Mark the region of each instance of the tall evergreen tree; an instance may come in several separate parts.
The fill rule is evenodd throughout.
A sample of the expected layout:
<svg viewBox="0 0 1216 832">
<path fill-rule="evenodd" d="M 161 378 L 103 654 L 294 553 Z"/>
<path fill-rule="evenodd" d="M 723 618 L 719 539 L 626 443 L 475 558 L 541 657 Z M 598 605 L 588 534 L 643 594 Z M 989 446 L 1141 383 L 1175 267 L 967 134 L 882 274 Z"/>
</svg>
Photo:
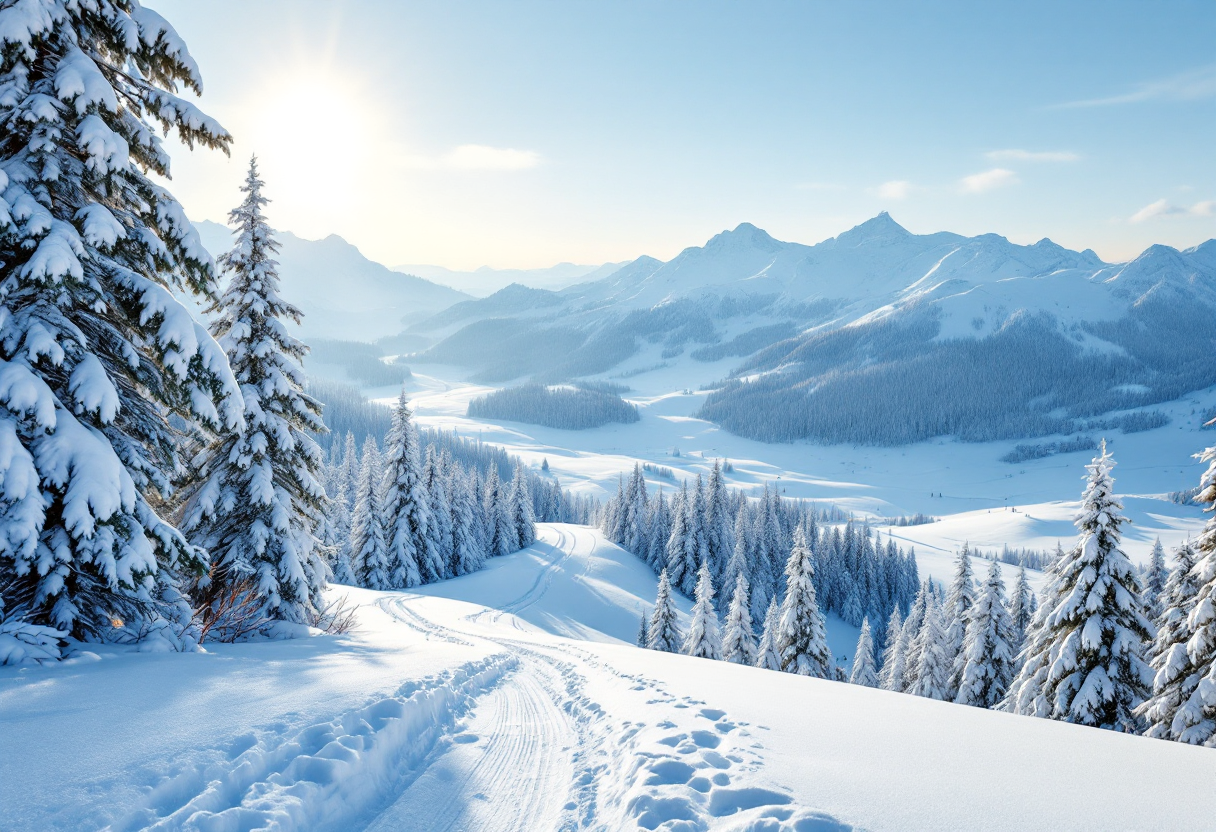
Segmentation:
<svg viewBox="0 0 1216 832">
<path fill-rule="evenodd" d="M 1198 687 L 1200 676 L 1188 658 L 1187 646 L 1192 634 L 1188 621 L 1200 588 L 1198 576 L 1194 569 L 1197 559 L 1193 546 L 1188 540 L 1177 549 L 1175 564 L 1161 593 L 1162 611 L 1157 621 L 1157 633 L 1151 652 L 1150 664 L 1155 672 L 1152 695 L 1141 707 L 1141 713 L 1148 722 L 1147 735 L 1161 739 L 1177 740 L 1187 726 L 1181 723 L 1175 726 L 1175 719 L 1181 706 L 1188 701 Z"/>
<path fill-rule="evenodd" d="M 497 466 L 491 465 L 485 482 L 482 502 L 488 555 L 492 557 L 508 554 L 518 549 L 516 532 L 507 509 L 507 489 L 503 488 L 498 477 Z"/>
<path fill-rule="evenodd" d="M 1033 614 L 1033 595 L 1026 574 L 1025 565 L 1019 567 L 1018 579 L 1009 600 L 1009 614 L 1014 630 L 1014 640 L 1013 644 L 1015 655 L 1021 651 L 1026 635 L 1031 623 Z"/>
<path fill-rule="evenodd" d="M 950 670 L 947 636 L 942 621 L 942 607 L 934 594 L 930 594 L 926 600 L 923 623 L 917 635 L 915 652 L 918 658 L 915 680 L 908 692 L 914 695 L 940 700 L 946 699 Z"/>
<path fill-rule="evenodd" d="M 878 678 L 875 666 L 874 645 L 868 618 L 863 621 L 855 653 L 852 670 L 849 679 L 850 683 L 870 687 L 878 687 Z"/>
<path fill-rule="evenodd" d="M 644 648 L 648 648 L 649 644 L 648 627 L 648 616 L 643 608 L 640 617 L 640 621 L 638 633 L 636 639 L 636 646 Z"/>
<path fill-rule="evenodd" d="M 672 527 L 667 543 L 667 551 L 666 570 L 673 585 L 679 587 L 691 582 L 697 566 L 696 562 L 688 560 L 690 530 L 689 521 L 691 498 L 686 480 L 682 485 L 680 491 L 672 501 Z"/>
<path fill-rule="evenodd" d="M 902 691 L 906 657 L 908 645 L 903 633 L 903 620 L 898 606 L 892 611 L 888 624 L 882 665 L 879 677 L 879 686 L 884 690 Z"/>
<path fill-rule="evenodd" d="M 1198 500 L 1207 504 L 1206 511 L 1213 512 L 1194 545 L 1197 561 L 1191 576 L 1200 586 L 1187 614 L 1186 626 L 1191 635 L 1186 645 L 1186 665 L 1179 657 L 1172 672 L 1162 682 L 1168 684 L 1170 678 L 1180 679 L 1178 695 L 1181 700 L 1170 723 L 1170 734 L 1181 742 L 1216 747 L 1216 446 L 1206 448 L 1200 458 L 1210 464 L 1201 478 Z M 1159 715 L 1153 714 L 1154 722 L 1163 721 Z M 1192 690 L 1190 679 L 1197 676 Z"/>
<path fill-rule="evenodd" d="M 955 575 L 942 612 L 943 623 L 945 630 L 944 650 L 951 669 L 947 686 L 945 698 L 952 700 L 957 694 L 966 660 L 963 652 L 970 611 L 976 601 L 976 589 L 969 545 L 965 542 L 956 560 Z"/>
<path fill-rule="evenodd" d="M 660 487 L 648 515 L 648 537 L 645 558 L 648 563 L 656 574 L 663 569 L 666 563 L 666 551 L 667 541 L 671 531 L 671 514 L 667 500 Z"/>
<path fill-rule="evenodd" d="M 674 653 L 679 652 L 682 640 L 678 625 L 676 609 L 671 595 L 672 587 L 665 569 L 660 574 L 655 606 L 648 628 L 648 645 L 650 649 Z"/>
<path fill-rule="evenodd" d="M 786 593 L 782 603 L 777 645 L 783 671 L 829 679 L 834 677 L 834 666 L 831 653 L 827 646 L 823 616 L 819 609 L 812 581 L 814 570 L 812 553 L 806 541 L 804 532 L 801 526 L 795 530 L 794 543 L 786 567 Z"/>
<path fill-rule="evenodd" d="M 535 522 L 530 492 L 522 463 L 516 462 L 512 483 L 507 497 L 509 521 L 514 533 L 515 550 L 531 546 L 536 540 Z M 644 492 L 645 486 L 643 481 L 640 486 Z"/>
<path fill-rule="evenodd" d="M 362 457 L 359 483 L 352 520 L 352 532 L 351 547 L 355 577 L 360 585 L 371 589 L 384 590 L 392 588 L 392 574 L 393 564 L 387 550 L 382 522 L 382 508 L 380 486 L 382 471 L 379 451 L 374 438 L 369 435 L 365 441 Z"/>
<path fill-rule="evenodd" d="M 303 393 L 304 377 L 300 363 L 308 348 L 287 332 L 285 322 L 300 323 L 302 312 L 281 298 L 275 255 L 279 247 L 262 211 L 267 202 L 254 158 L 242 188 L 245 198 L 229 217 L 237 232 L 234 248 L 218 260 L 231 275 L 229 285 L 213 309 L 218 313 L 210 330 L 225 351 L 243 396 L 246 430 L 223 434 L 203 453 L 200 484 L 185 506 L 183 527 L 192 542 L 210 551 L 212 571 L 202 591 L 203 601 L 217 603 L 235 584 L 252 578 L 263 618 L 306 623 L 330 575 L 314 531 L 321 519 L 325 496 L 320 478 L 324 457 L 310 433 L 325 432 L 320 403 Z"/>
<path fill-rule="evenodd" d="M 1154 620 L 1162 613 L 1161 598 L 1168 575 L 1168 571 L 1166 567 L 1164 549 L 1158 536 L 1150 553 L 1150 563 L 1144 579 L 1144 602 L 1150 618 Z"/>
<path fill-rule="evenodd" d="M 452 555 L 451 572 L 457 576 L 475 572 L 484 565 L 484 552 L 479 536 L 478 522 L 479 508 L 476 498 L 476 486 L 472 475 L 464 471 L 456 462 L 449 467 L 447 492 L 450 496 L 450 520 L 452 531 Z"/>
<path fill-rule="evenodd" d="M 183 41 L 164 19 L 132 2 L 83 3 L 49 0 L 38 3 L 4 3 L 0 57 L 0 528 L 0 581 L 7 615 L 101 642 L 161 636 L 174 648 L 189 649 L 196 641 L 180 582 L 203 575 L 207 561 L 155 507 L 172 497 L 171 482 L 184 472 L 181 438 L 169 423 L 170 415 L 218 433 L 241 431 L 243 404 L 223 351 L 174 296 L 175 291 L 213 301 L 217 290 L 214 266 L 178 201 L 149 176 L 169 177 L 170 158 L 156 133 L 175 129 L 186 144 L 226 150 L 232 137 L 192 104 L 174 94 L 179 85 L 201 93 L 201 77 Z"/>
<path fill-rule="evenodd" d="M 918 637 L 924 623 L 927 606 L 934 593 L 930 578 L 922 582 L 904 623 L 902 637 L 906 646 L 904 657 L 904 675 L 898 689 L 909 693 L 915 685 L 920 666 L 920 652 L 922 643 Z"/>
<path fill-rule="evenodd" d="M 746 576 L 740 573 L 736 579 L 734 592 L 729 606 L 722 648 L 723 659 L 737 664 L 754 665 L 758 656 L 750 611 L 748 582 Z"/>
<path fill-rule="evenodd" d="M 1015 712 L 1126 732 L 1136 732 L 1140 726 L 1134 711 L 1148 693 L 1152 676 L 1144 659 L 1144 643 L 1151 638 L 1151 624 L 1147 621 L 1134 569 L 1120 547 L 1122 526 L 1126 523 L 1120 501 L 1113 495 L 1112 460 L 1103 443 L 1100 454 L 1089 466 L 1088 484 L 1075 523 L 1081 535 L 1076 546 L 1048 569 L 1049 581 L 1043 604 L 1031 629 L 1022 667 L 1007 696 L 1006 707 Z"/>
<path fill-rule="evenodd" d="M 720 462 L 715 461 L 709 477 L 705 502 L 705 535 L 708 561 L 711 573 L 715 581 L 721 581 L 721 587 L 729 586 L 724 581 L 724 573 L 728 559 L 732 554 L 729 510 L 727 504 L 727 495 Z"/>
<path fill-rule="evenodd" d="M 963 665 L 959 686 L 954 702 L 986 708 L 993 708 L 1002 700 L 1016 672 L 1016 650 L 1017 630 L 1005 606 L 1004 585 L 999 564 L 994 560 L 976 603 L 971 609 L 962 653 Z"/>
<path fill-rule="evenodd" d="M 431 515 L 428 495 L 425 490 L 420 455 L 420 443 L 411 418 L 411 412 L 403 389 L 393 410 L 383 463 L 383 480 L 381 486 L 385 543 L 389 565 L 389 587 L 394 588 L 409 588 L 440 579 L 442 573 L 442 555 L 436 551 L 430 538 Z"/>
<path fill-rule="evenodd" d="M 695 593 L 695 601 L 690 628 L 685 640 L 683 652 L 687 655 L 717 660 L 722 658 L 722 646 L 718 619 L 713 600 L 715 593 L 712 577 L 707 562 L 702 562 L 698 575 Z"/>
<path fill-rule="evenodd" d="M 780 626 L 780 614 L 776 597 L 771 599 L 765 614 L 761 640 L 758 646 L 757 655 L 755 666 L 760 668 L 777 671 L 782 669 L 781 655 L 778 646 L 778 641 Z"/>
<path fill-rule="evenodd" d="M 427 498 L 430 518 L 428 529 L 428 544 L 435 557 L 435 570 L 441 578 L 449 578 L 456 574 L 454 569 L 453 529 L 450 503 L 444 473 L 441 468 L 440 456 L 435 451 L 435 446 L 427 446 L 422 478 L 423 490 Z"/>
</svg>

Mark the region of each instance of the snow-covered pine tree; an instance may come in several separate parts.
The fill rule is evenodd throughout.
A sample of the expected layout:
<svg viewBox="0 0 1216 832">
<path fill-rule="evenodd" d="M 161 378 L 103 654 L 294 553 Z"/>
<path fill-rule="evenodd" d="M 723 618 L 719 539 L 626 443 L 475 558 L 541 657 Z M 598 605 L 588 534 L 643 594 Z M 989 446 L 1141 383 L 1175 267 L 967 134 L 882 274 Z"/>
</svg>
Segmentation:
<svg viewBox="0 0 1216 832">
<path fill-rule="evenodd" d="M 887 627 L 882 666 L 879 676 L 879 686 L 886 690 L 901 691 L 904 674 L 904 668 L 908 645 L 903 635 L 903 620 L 898 606 L 892 611 Z"/>
<path fill-rule="evenodd" d="M 852 670 L 849 679 L 849 683 L 870 687 L 878 687 L 878 678 L 875 666 L 874 647 L 873 639 L 868 617 L 863 622 L 854 657 Z"/>
<path fill-rule="evenodd" d="M 636 644 L 638 647 L 649 648 L 648 623 L 648 617 L 644 608 L 641 613 L 638 633 L 636 639 Z"/>
<path fill-rule="evenodd" d="M 1026 574 L 1025 566 L 1021 565 L 1019 569 L 1018 578 L 1013 591 L 1010 596 L 1008 610 L 1014 629 L 1014 638 L 1013 647 L 1016 656 L 1021 650 L 1033 616 L 1033 595 Z"/>
<path fill-rule="evenodd" d="M 475 572 L 483 566 L 485 558 L 479 537 L 478 523 L 479 509 L 475 495 L 476 487 L 471 474 L 464 471 L 458 463 L 454 463 L 449 467 L 447 492 L 450 496 L 450 513 L 452 532 L 452 572 L 457 576 Z"/>
<path fill-rule="evenodd" d="M 689 630 L 685 640 L 683 652 L 687 655 L 704 658 L 718 660 L 722 658 L 722 646 L 718 619 L 713 600 L 715 593 L 712 577 L 707 562 L 703 561 L 698 571 L 698 577 L 695 592 L 695 601 Z"/>
<path fill-rule="evenodd" d="M 666 570 L 660 573 L 655 606 L 648 628 L 648 648 L 655 650 L 674 653 L 680 652 L 682 639 L 678 624 L 676 609 L 671 595 L 672 589 Z"/>
<path fill-rule="evenodd" d="M 224 349 L 244 399 L 246 430 L 222 434 L 201 456 L 200 483 L 185 505 L 183 527 L 191 542 L 210 552 L 212 573 L 199 585 L 202 603 L 215 603 L 237 584 L 251 578 L 263 618 L 304 624 L 321 601 L 321 592 L 330 575 L 314 533 L 327 499 L 319 479 L 324 456 L 310 434 L 325 431 L 320 403 L 303 392 L 304 376 L 300 363 L 308 348 L 286 331 L 286 322 L 300 323 L 302 312 L 281 298 L 275 255 L 279 247 L 262 211 L 267 202 L 254 158 L 241 191 L 246 197 L 228 218 L 237 230 L 234 248 L 218 259 L 232 278 L 216 306 L 211 332 Z"/>
<path fill-rule="evenodd" d="M 451 507 L 447 490 L 445 473 L 441 468 L 440 458 L 433 445 L 427 447 L 425 457 L 422 480 L 423 492 L 427 497 L 429 510 L 428 539 L 429 551 L 435 551 L 438 562 L 435 567 L 441 579 L 449 578 L 455 575 L 455 561 Z"/>
<path fill-rule="evenodd" d="M 746 499 L 741 499 L 735 518 L 732 550 L 724 570 L 724 586 L 733 586 L 737 582 L 738 576 L 742 575 L 746 577 L 750 585 L 751 578 L 750 537 L 751 522 L 748 512 Z"/>
<path fill-rule="evenodd" d="M 1186 679 L 1191 673 L 1198 677 L 1194 687 L 1178 707 L 1170 726 L 1171 734 L 1181 742 L 1216 747 L 1216 445 L 1206 449 L 1199 457 L 1210 464 L 1201 479 L 1198 501 L 1208 504 L 1206 510 L 1212 513 L 1194 545 L 1197 560 L 1192 577 L 1200 585 L 1187 617 L 1186 625 L 1191 634 L 1186 646 L 1189 668 L 1176 670 L 1175 674 L 1189 687 Z"/>
<path fill-rule="evenodd" d="M 386 438 L 381 489 L 385 544 L 389 566 L 389 587 L 398 589 L 415 587 L 423 583 L 439 580 L 443 570 L 443 559 L 430 540 L 430 502 L 424 486 L 418 437 L 412 422 L 412 415 L 403 389 L 393 410 L 391 426 Z"/>
<path fill-rule="evenodd" d="M 705 503 L 705 536 L 708 559 L 711 573 L 715 581 L 720 581 L 723 587 L 732 585 L 724 582 L 724 573 L 726 563 L 732 552 L 730 523 L 731 519 L 728 514 L 726 487 L 723 478 L 720 461 L 715 461 L 709 477 Z"/>
<path fill-rule="evenodd" d="M 999 564 L 994 560 L 975 604 L 970 610 L 967 630 L 962 654 L 963 666 L 955 702 L 985 708 L 993 708 L 1002 700 L 1016 672 L 1016 646 L 1017 632 L 1006 606 L 1003 581 Z"/>
<path fill-rule="evenodd" d="M 204 573 L 206 559 L 152 506 L 171 497 L 171 481 L 184 472 L 180 437 L 167 421 L 171 415 L 218 433 L 243 428 L 241 395 L 222 350 L 173 295 L 176 290 L 214 301 L 217 286 L 213 264 L 178 201 L 148 175 L 168 178 L 170 159 L 156 133 L 175 129 L 186 144 L 226 150 L 232 138 L 217 123 L 174 93 L 180 85 L 201 93 L 201 77 L 182 39 L 164 19 L 134 2 L 85 3 L 47 0 L 37 3 L 3 3 L 0 11 L 0 471 L 0 577 L 9 616 L 88 640 L 121 641 L 163 637 L 174 649 L 189 649 L 196 644 L 189 604 L 179 590 L 180 580 Z"/>
<path fill-rule="evenodd" d="M 933 593 L 927 597 L 923 623 L 917 636 L 915 651 L 918 661 L 915 680 L 908 692 L 914 695 L 940 700 L 946 699 L 947 689 L 951 667 L 947 650 L 947 637 L 942 620 L 942 607 Z"/>
<path fill-rule="evenodd" d="M 781 657 L 778 647 L 778 635 L 780 627 L 780 614 L 776 597 L 772 597 L 765 614 L 761 640 L 758 646 L 755 666 L 760 668 L 777 671 L 781 670 Z"/>
<path fill-rule="evenodd" d="M 507 489 L 503 487 L 499 480 L 497 466 L 492 464 L 485 482 L 482 499 L 487 545 L 487 554 L 492 557 L 509 554 L 517 549 L 514 529 L 507 508 Z"/>
<path fill-rule="evenodd" d="M 369 435 L 365 441 L 362 456 L 359 483 L 352 519 L 351 546 L 354 573 L 359 585 L 370 589 L 385 590 L 392 588 L 391 576 L 393 565 L 389 557 L 384 535 L 380 486 L 382 477 L 380 454 L 374 437 Z"/>
<path fill-rule="evenodd" d="M 513 551 L 531 546 L 536 540 L 535 522 L 530 492 L 522 463 L 517 461 L 507 501 L 508 505 L 509 520 L 513 528 L 516 547 Z M 644 491 L 645 486 L 643 481 L 640 486 Z"/>
<path fill-rule="evenodd" d="M 919 635 L 925 620 L 925 613 L 929 600 L 934 594 L 930 577 L 921 583 L 903 626 L 902 638 L 906 647 L 904 654 L 904 674 L 898 690 L 909 693 L 915 685 L 920 665 L 920 644 Z"/>
<path fill-rule="evenodd" d="M 1150 618 L 1155 621 L 1162 613 L 1161 597 L 1168 575 L 1168 571 L 1166 567 L 1164 549 L 1158 536 L 1150 553 L 1150 563 L 1144 578 L 1143 598 Z"/>
<path fill-rule="evenodd" d="M 820 678 L 831 679 L 834 675 L 834 663 L 826 642 L 824 621 L 818 605 L 812 581 L 814 570 L 812 551 L 806 541 L 804 529 L 800 525 L 794 532 L 794 542 L 786 567 L 786 592 L 781 608 L 777 645 L 783 671 Z"/>
<path fill-rule="evenodd" d="M 1187 645 L 1192 634 L 1188 624 L 1189 614 L 1194 607 L 1200 586 L 1194 567 L 1197 561 L 1196 554 L 1189 540 L 1176 550 L 1174 567 L 1171 571 L 1161 594 L 1162 612 L 1157 621 L 1157 633 L 1151 652 L 1150 664 L 1155 672 L 1152 695 L 1141 707 L 1140 712 L 1148 724 L 1146 736 L 1177 741 L 1180 731 L 1175 730 L 1175 717 L 1181 705 L 1191 697 L 1199 683 L 1200 677 L 1188 658 Z"/>
<path fill-rule="evenodd" d="M 965 542 L 956 559 L 955 574 L 944 606 L 941 611 L 945 636 L 943 647 L 950 669 L 945 698 L 952 701 L 957 694 L 966 660 L 963 654 L 966 633 L 969 623 L 969 613 L 976 600 L 976 591 L 973 568 L 971 562 L 969 544 Z"/>
<path fill-rule="evenodd" d="M 684 552 L 683 563 L 685 570 L 681 573 L 672 572 L 671 578 L 674 586 L 686 595 L 694 595 L 699 565 L 708 560 L 708 547 L 705 512 L 705 489 L 700 475 L 698 474 L 693 488 L 688 491 L 688 496 L 684 502 L 686 534 L 684 538 Z"/>
<path fill-rule="evenodd" d="M 673 585 L 678 587 L 693 581 L 697 564 L 688 560 L 689 540 L 690 535 L 689 518 L 691 499 L 687 481 L 683 481 L 680 491 L 672 501 L 672 521 L 671 530 L 667 543 L 666 570 Z"/>
<path fill-rule="evenodd" d="M 645 559 L 656 574 L 663 569 L 666 563 L 666 549 L 667 541 L 671 531 L 671 514 L 668 503 L 661 486 L 648 513 L 647 533 L 648 537 Z"/>
<path fill-rule="evenodd" d="M 1075 547 L 1051 565 L 1043 604 L 1035 618 L 1023 655 L 1024 663 L 1006 698 L 1005 707 L 1013 712 L 1127 732 L 1139 731 L 1139 721 L 1134 712 L 1148 694 L 1152 675 L 1144 659 L 1145 644 L 1151 637 L 1152 626 L 1146 617 L 1134 568 L 1120 547 L 1121 527 L 1127 522 L 1121 513 L 1122 503 L 1113 495 L 1112 459 L 1103 442 L 1100 453 L 1088 467 L 1088 482 L 1075 523 L 1081 535 Z"/>
<path fill-rule="evenodd" d="M 741 573 L 736 576 L 734 592 L 729 606 L 722 648 L 723 659 L 730 662 L 752 666 L 756 663 L 757 650 L 750 611 L 748 582 L 746 576 Z"/>
</svg>

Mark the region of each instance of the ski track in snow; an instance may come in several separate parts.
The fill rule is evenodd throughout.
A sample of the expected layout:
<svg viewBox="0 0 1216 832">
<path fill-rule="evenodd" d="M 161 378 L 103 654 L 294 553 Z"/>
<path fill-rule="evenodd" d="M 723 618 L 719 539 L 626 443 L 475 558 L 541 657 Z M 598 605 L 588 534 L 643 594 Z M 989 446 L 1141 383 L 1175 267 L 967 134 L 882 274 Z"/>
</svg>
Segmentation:
<svg viewBox="0 0 1216 832">
<path fill-rule="evenodd" d="M 593 535 L 560 529 L 557 554 L 525 592 L 498 610 L 479 610 L 455 621 L 435 622 L 413 606 L 426 598 L 402 593 L 379 599 L 378 606 L 401 625 L 459 648 L 489 643 L 500 651 L 439 676 L 408 682 L 395 693 L 302 729 L 273 731 L 240 743 L 226 761 L 170 778 L 151 790 L 143 805 L 106 829 L 112 832 L 195 830 L 199 832 L 251 832 L 255 830 L 339 830 L 449 832 L 456 830 L 644 830 L 762 832 L 852 829 L 829 816 L 794 806 L 791 796 L 763 777 L 763 746 L 753 728 L 698 699 L 674 696 L 653 680 L 619 670 L 600 657 L 567 640 L 529 637 L 513 615 L 544 598 L 560 569 L 581 549 L 595 550 Z M 587 691 L 592 683 L 608 691 L 613 702 L 627 696 L 653 718 L 646 722 L 617 718 Z"/>
</svg>

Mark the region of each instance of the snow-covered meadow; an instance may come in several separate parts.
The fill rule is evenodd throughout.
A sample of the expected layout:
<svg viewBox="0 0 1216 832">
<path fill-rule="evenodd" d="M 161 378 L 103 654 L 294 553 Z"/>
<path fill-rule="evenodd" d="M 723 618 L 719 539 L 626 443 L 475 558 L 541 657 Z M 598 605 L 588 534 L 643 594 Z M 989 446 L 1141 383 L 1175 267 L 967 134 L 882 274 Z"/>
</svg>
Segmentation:
<svg viewBox="0 0 1216 832">
<path fill-rule="evenodd" d="M 273 829 L 287 830 L 574 829 L 871 830 L 1198 829 L 1207 821 L 1200 795 L 1216 773 L 1216 760 L 1209 750 L 632 647 L 639 611 L 654 600 L 655 578 L 643 564 L 586 527 L 543 526 L 533 548 L 495 560 L 487 570 L 409 594 L 331 587 L 359 604 L 359 629 L 346 636 L 215 646 L 206 653 L 141 656 L 101 647 L 63 665 L 0 670 L 0 703 L 6 743 L 40 752 L 0 756 L 0 796 L 6 830 Z"/>
</svg>

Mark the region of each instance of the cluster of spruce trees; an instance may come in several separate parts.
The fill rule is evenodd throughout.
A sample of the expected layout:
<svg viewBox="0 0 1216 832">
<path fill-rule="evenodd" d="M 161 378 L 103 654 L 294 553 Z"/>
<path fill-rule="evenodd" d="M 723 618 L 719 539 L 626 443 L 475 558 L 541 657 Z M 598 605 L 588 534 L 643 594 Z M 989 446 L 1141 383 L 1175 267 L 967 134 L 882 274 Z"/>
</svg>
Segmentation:
<svg viewBox="0 0 1216 832">
<path fill-rule="evenodd" d="M 402 589 L 466 574 L 481 568 L 488 557 L 509 553 L 534 543 L 538 502 L 542 520 L 561 513 L 564 496 L 559 484 L 530 475 L 516 458 L 510 480 L 500 479 L 498 461 L 489 455 L 481 455 L 486 464 L 477 465 L 478 454 L 468 441 L 417 431 L 403 393 L 393 412 L 383 451 L 374 436 L 367 436 L 360 454 L 353 433 L 347 433 L 344 444 L 335 443 L 324 475 L 332 506 L 320 535 L 333 551 L 334 577 L 339 583 L 356 584 L 374 589 Z"/>
<path fill-rule="evenodd" d="M 691 486 L 686 480 L 670 499 L 660 490 L 650 497 L 641 466 L 637 467 L 604 507 L 602 528 L 607 538 L 646 561 L 657 574 L 665 570 L 672 586 L 690 597 L 695 592 L 700 566 L 705 565 L 712 588 L 734 588 L 740 576 L 746 579 L 748 611 L 752 621 L 763 620 L 771 603 L 787 592 L 786 563 L 800 529 L 814 560 L 810 578 L 822 612 L 834 612 L 853 626 L 861 626 L 865 619 L 886 620 L 897 609 L 906 613 L 918 591 L 919 579 L 914 552 L 902 550 L 889 538 L 885 544 L 865 525 L 859 525 L 839 510 L 819 508 L 805 501 L 784 498 L 766 485 L 759 499 L 749 499 L 742 491 L 725 487 L 719 462 L 715 463 L 706 481 L 698 475 Z"/>
</svg>

